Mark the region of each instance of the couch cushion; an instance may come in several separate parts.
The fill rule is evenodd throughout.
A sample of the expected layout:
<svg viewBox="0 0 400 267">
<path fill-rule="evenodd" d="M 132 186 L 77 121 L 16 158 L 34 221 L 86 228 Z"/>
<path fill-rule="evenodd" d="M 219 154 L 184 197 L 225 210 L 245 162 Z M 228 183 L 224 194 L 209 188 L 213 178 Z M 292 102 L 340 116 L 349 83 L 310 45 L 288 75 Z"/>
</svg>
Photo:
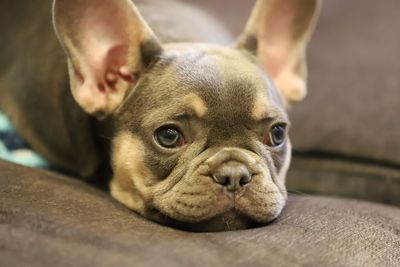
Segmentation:
<svg viewBox="0 0 400 267">
<path fill-rule="evenodd" d="M 309 93 L 304 102 L 295 106 L 291 113 L 292 126 L 291 135 L 296 152 L 288 179 L 288 187 L 292 190 L 310 193 L 319 193 L 354 197 L 400 205 L 400 121 L 398 115 L 400 111 L 400 62 L 397 58 L 400 52 L 400 34 L 393 33 L 393 25 L 400 25 L 400 17 L 398 13 L 399 1 L 389 0 L 383 3 L 371 0 L 336 1 L 323 1 L 322 14 L 315 34 L 309 48 Z"/>
<path fill-rule="evenodd" d="M 336 158 L 324 157 L 318 157 L 303 155 L 299 155 L 296 153 L 287 176 L 287 188 L 291 191 L 312 194 L 318 194 L 356 198 L 400 206 L 400 172 L 397 168 L 381 165 Z"/>
<path fill-rule="evenodd" d="M 114 201 L 105 193 L 97 190 L 79 181 L 64 177 L 46 171 L 35 170 L 0 161 L 0 252 L 1 264 L 5 266 L 180 266 L 273 266 L 397 266 L 400 255 L 400 210 L 393 207 L 352 200 L 305 196 L 290 196 L 287 207 L 280 218 L 268 226 L 244 231 L 213 233 L 189 233 L 161 226 L 144 219 Z"/>
<path fill-rule="evenodd" d="M 372 0 L 337 0 L 333 1 L 324 1 L 322 13 L 316 32 L 309 48 L 309 93 L 305 101 L 294 108 L 291 113 L 293 125 L 292 130 L 292 139 L 296 150 L 310 150 L 370 159 L 393 163 L 400 166 L 400 122 L 399 118 L 400 106 L 400 63 L 398 59 L 400 51 L 400 35 L 394 29 L 395 25 L 400 25 L 400 18 L 398 14 L 399 2 L 395 0 L 388 0 L 383 3 Z"/>
</svg>

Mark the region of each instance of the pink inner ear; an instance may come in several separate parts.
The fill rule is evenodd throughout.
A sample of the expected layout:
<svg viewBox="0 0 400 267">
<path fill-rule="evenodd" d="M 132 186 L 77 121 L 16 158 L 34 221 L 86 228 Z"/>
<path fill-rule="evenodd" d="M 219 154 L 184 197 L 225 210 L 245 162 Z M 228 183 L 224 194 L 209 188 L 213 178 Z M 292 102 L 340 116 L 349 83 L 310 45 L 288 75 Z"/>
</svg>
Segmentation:
<svg viewBox="0 0 400 267">
<path fill-rule="evenodd" d="M 140 47 L 141 42 L 149 37 L 152 33 L 135 8 L 131 0 L 56 0 L 54 6 L 54 22 L 58 36 L 67 51 L 69 57 L 72 92 L 74 97 L 84 110 L 92 114 L 109 114 L 117 108 L 127 94 L 134 87 L 130 84 L 136 82 L 136 72 L 142 68 L 141 62 Z"/>
<path fill-rule="evenodd" d="M 258 34 L 260 42 L 258 54 L 261 55 L 262 61 L 271 75 L 275 77 L 282 71 L 290 56 L 291 47 L 293 44 L 293 22 L 295 15 L 295 11 L 292 2 L 279 0 L 274 7 L 273 5 L 265 16 L 264 23 Z"/>
<path fill-rule="evenodd" d="M 116 45 L 104 43 L 100 42 L 96 43 L 88 41 L 85 45 L 83 58 L 81 58 L 81 64 L 84 68 L 82 72 L 83 79 L 93 84 L 98 84 L 97 89 L 101 92 L 112 91 L 119 77 L 119 69 L 127 63 L 127 53 L 128 49 L 126 45 Z"/>
<path fill-rule="evenodd" d="M 106 83 L 107 83 L 111 90 L 115 90 L 115 85 L 118 79 L 121 78 L 126 82 L 133 83 L 134 79 L 134 75 L 132 69 L 131 71 L 127 65 L 128 49 L 127 45 L 120 45 L 114 47 L 109 51 L 105 60 L 106 69 L 104 74 Z"/>
<path fill-rule="evenodd" d="M 128 52 L 128 48 L 127 45 L 120 44 L 122 45 L 117 45 L 113 47 L 109 50 L 107 55 L 105 64 L 108 66 L 108 72 L 115 72 L 115 73 L 119 72 L 119 69 L 127 63 Z"/>
<path fill-rule="evenodd" d="M 120 77 L 127 82 L 133 82 L 132 74 L 133 70 L 129 70 L 127 66 L 128 61 L 129 45 L 130 37 L 126 31 L 129 24 L 129 16 L 132 16 L 125 6 L 118 6 L 126 1 L 111 1 L 108 3 L 101 1 L 93 1 L 93 3 L 85 8 L 81 15 L 81 20 L 76 34 L 78 42 L 79 55 L 78 59 L 83 67 L 82 74 L 84 80 L 90 80 L 90 84 L 97 84 L 97 89 L 102 93 L 115 91 L 115 85 Z M 124 69 L 123 74 L 119 70 Z"/>
<path fill-rule="evenodd" d="M 81 73 L 78 73 L 81 78 L 82 83 L 90 84 L 94 87 L 91 88 L 94 97 L 96 97 L 96 92 L 94 90 L 103 94 L 117 92 L 116 85 L 119 79 L 121 79 L 128 83 L 132 83 L 135 81 L 133 72 L 127 65 L 129 48 L 127 44 L 120 42 L 120 44 L 111 42 L 107 42 L 108 40 L 95 39 L 94 36 L 88 35 L 83 49 L 84 53 L 80 59 L 82 68 Z M 88 89 L 91 87 L 81 87 Z"/>
</svg>

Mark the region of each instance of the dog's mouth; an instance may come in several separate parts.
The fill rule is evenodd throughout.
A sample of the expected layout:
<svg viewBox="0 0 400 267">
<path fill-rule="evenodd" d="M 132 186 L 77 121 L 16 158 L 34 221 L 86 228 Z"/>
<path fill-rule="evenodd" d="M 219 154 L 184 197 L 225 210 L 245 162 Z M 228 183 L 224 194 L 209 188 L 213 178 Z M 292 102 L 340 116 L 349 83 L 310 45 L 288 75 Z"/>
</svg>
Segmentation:
<svg viewBox="0 0 400 267">
<path fill-rule="evenodd" d="M 144 216 L 157 222 L 165 225 L 184 230 L 198 232 L 209 232 L 239 230 L 252 228 L 268 224 L 276 218 L 277 218 L 285 204 L 286 200 L 284 192 L 272 186 L 262 186 L 261 182 L 266 179 L 256 179 L 252 185 L 246 186 L 240 190 L 233 192 L 228 191 L 225 187 L 212 184 L 212 183 L 201 185 L 197 188 L 186 186 L 182 189 L 177 187 L 169 191 L 165 194 L 155 198 L 148 208 L 153 208 L 151 212 L 147 212 L 143 213 Z"/>
<path fill-rule="evenodd" d="M 175 228 L 186 231 L 195 232 L 214 232 L 229 231 L 249 229 L 260 227 L 269 224 L 275 220 L 274 219 L 267 223 L 259 223 L 244 214 L 233 208 L 232 209 L 216 216 L 212 218 L 199 222 L 185 222 L 177 220 L 163 213 L 159 210 L 153 209 L 151 219 L 163 225 L 170 227 Z"/>
<path fill-rule="evenodd" d="M 145 178 L 140 179 L 140 175 L 131 178 L 133 171 L 128 170 L 124 173 L 120 171 L 120 175 L 113 179 L 112 188 L 112 195 L 146 218 L 161 224 L 188 231 L 203 232 L 228 231 L 252 228 L 270 223 L 281 213 L 286 201 L 286 191 L 283 184 L 272 177 L 272 173 L 265 162 L 249 152 L 233 148 L 219 151 L 210 159 L 217 156 L 217 161 L 207 162 L 210 158 L 208 154 L 202 157 L 197 157 L 195 163 L 188 169 L 182 164 L 175 168 L 167 178 L 152 185 L 141 183 Z M 123 174 L 128 175 L 130 181 L 136 182 L 124 190 L 121 185 Z"/>
</svg>

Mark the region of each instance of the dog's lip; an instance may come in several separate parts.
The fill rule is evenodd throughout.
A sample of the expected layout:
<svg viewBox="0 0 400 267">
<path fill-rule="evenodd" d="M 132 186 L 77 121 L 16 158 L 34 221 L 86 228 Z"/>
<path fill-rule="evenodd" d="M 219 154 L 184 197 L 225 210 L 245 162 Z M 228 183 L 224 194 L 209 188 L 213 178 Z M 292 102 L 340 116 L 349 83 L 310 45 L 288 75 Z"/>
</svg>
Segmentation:
<svg viewBox="0 0 400 267">
<path fill-rule="evenodd" d="M 156 221 L 160 221 L 161 223 L 169 225 L 171 222 L 175 224 L 193 224 L 193 225 L 202 223 L 213 220 L 220 217 L 229 218 L 237 217 L 240 218 L 245 218 L 249 220 L 253 221 L 253 223 L 257 223 L 242 205 L 238 205 L 239 199 L 243 194 L 238 195 L 237 193 L 228 192 L 227 194 L 223 193 L 219 194 L 225 199 L 225 204 L 223 208 L 217 213 L 209 217 L 201 219 L 197 222 L 191 218 L 186 220 L 184 219 L 178 219 L 173 217 L 159 208 L 153 207 L 150 212 L 157 218 Z"/>
<path fill-rule="evenodd" d="M 233 207 L 207 220 L 196 222 L 190 222 L 180 221 L 169 216 L 165 214 L 161 211 L 157 209 L 153 211 L 158 214 L 158 218 L 157 222 L 170 227 L 179 229 L 184 231 L 195 232 L 215 232 L 226 231 L 239 230 L 250 229 L 263 226 L 266 224 L 261 224 L 254 220 L 249 216 L 239 211 L 234 207 Z"/>
</svg>

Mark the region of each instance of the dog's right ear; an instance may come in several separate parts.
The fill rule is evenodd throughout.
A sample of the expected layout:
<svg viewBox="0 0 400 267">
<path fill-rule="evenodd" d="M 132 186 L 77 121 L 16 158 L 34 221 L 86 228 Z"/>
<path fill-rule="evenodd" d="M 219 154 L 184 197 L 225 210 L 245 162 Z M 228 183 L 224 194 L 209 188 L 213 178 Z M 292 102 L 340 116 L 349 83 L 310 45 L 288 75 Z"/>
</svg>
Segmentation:
<svg viewBox="0 0 400 267">
<path fill-rule="evenodd" d="M 257 0 L 244 31 L 238 41 L 238 47 L 256 55 L 265 69 L 271 76 L 280 91 L 283 98 L 288 106 L 301 100 L 306 96 L 306 90 L 306 48 L 315 27 L 321 4 L 321 0 Z"/>
<path fill-rule="evenodd" d="M 53 22 L 58 37 L 67 54 L 71 88 L 73 96 L 80 106 L 87 112 L 101 118 L 110 114 L 115 110 L 134 87 L 138 77 L 149 64 L 162 52 L 162 48 L 154 34 L 145 22 L 131 0 L 55 0 L 53 6 Z"/>
</svg>

